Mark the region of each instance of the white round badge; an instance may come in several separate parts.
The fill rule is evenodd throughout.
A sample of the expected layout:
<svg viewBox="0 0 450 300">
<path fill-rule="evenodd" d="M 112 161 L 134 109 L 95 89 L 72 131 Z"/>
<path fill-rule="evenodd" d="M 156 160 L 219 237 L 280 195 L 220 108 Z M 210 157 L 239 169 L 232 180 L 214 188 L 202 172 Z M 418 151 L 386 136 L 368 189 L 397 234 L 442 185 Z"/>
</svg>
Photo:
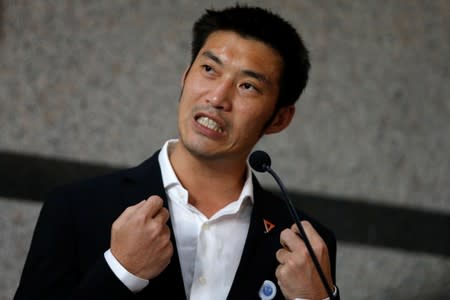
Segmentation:
<svg viewBox="0 0 450 300">
<path fill-rule="evenodd" d="M 259 291 L 259 296 L 261 300 L 270 300 L 274 298 L 276 294 L 277 290 L 276 286 L 273 282 L 269 280 L 265 280 Z"/>
</svg>

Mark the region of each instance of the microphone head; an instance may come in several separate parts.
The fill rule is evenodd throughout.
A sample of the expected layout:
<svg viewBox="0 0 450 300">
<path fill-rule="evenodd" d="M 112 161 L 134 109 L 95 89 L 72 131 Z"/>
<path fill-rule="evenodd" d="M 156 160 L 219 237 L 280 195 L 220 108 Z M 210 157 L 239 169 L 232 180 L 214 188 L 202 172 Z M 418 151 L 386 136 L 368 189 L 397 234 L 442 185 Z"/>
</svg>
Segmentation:
<svg viewBox="0 0 450 300">
<path fill-rule="evenodd" d="M 249 158 L 249 163 L 252 168 L 256 171 L 259 172 L 265 172 L 269 169 L 271 165 L 271 161 L 270 157 L 266 152 L 259 150 L 252 152 Z"/>
</svg>

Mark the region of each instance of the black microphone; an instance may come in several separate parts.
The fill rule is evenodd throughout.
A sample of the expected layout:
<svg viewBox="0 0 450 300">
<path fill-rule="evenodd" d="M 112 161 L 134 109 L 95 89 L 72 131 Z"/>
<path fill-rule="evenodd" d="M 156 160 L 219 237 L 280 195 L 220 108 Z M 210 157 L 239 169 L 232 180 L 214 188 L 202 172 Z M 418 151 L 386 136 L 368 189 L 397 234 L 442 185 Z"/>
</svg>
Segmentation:
<svg viewBox="0 0 450 300">
<path fill-rule="evenodd" d="M 297 226 L 300 232 L 300 236 L 304 242 L 311 257 L 322 282 L 325 288 L 330 299 L 334 299 L 333 293 L 331 289 L 326 280 L 325 276 L 318 260 L 313 250 L 310 242 L 300 221 L 300 219 L 294 206 L 288 196 L 287 190 L 279 177 L 273 170 L 271 167 L 271 161 L 270 157 L 267 153 L 263 151 L 257 150 L 252 153 L 249 158 L 249 164 L 255 171 L 265 173 L 263 172 L 267 172 L 272 175 L 279 186 L 281 190 L 284 197 L 282 198 L 284 199 L 292 218 Z"/>
</svg>

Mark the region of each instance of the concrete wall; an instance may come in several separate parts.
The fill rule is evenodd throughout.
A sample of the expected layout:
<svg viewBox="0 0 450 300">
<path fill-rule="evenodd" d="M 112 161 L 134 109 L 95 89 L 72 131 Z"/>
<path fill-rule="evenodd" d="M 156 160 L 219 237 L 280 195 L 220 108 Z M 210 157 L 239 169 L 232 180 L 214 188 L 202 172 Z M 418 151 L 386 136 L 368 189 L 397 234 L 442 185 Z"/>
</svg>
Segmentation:
<svg viewBox="0 0 450 300">
<path fill-rule="evenodd" d="M 352 199 L 357 202 L 450 214 L 450 1 L 401 1 L 287 1 L 247 1 L 272 9 L 291 21 L 303 36 L 312 56 L 311 80 L 297 107 L 297 116 L 290 128 L 278 135 L 265 138 L 258 147 L 268 150 L 274 158 L 274 165 L 291 190 Z M 176 136 L 176 114 L 180 78 L 189 61 L 190 27 L 205 8 L 219 8 L 237 1 L 190 1 L 186 0 L 152 1 L 101 0 L 93 1 L 52 1 L 0 0 L 0 151 L 117 166 L 134 166 L 154 152 L 167 138 Z M 344 299 L 445 299 L 450 291 L 450 254 L 422 253 L 341 241 L 338 256 L 338 282 Z M 11 299 L 18 281 L 40 206 L 39 202 L 4 196 L 0 200 L 0 300 Z M 439 234 L 428 241 L 448 239 L 449 227 L 436 229 Z M 415 226 L 422 226 L 419 219 Z"/>
</svg>

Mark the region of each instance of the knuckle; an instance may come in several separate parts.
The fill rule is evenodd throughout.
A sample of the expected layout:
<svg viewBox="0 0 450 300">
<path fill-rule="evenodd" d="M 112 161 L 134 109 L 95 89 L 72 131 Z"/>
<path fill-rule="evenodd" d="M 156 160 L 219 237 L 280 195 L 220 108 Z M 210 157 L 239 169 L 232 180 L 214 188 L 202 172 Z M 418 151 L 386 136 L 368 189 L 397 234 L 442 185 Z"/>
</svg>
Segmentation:
<svg viewBox="0 0 450 300">
<path fill-rule="evenodd" d="M 167 252 L 169 256 L 169 257 L 173 257 L 172 256 L 174 252 L 174 248 L 172 243 L 170 242 L 168 246 L 168 250 Z"/>
<path fill-rule="evenodd" d="M 168 226 L 166 224 L 164 227 L 164 234 L 166 235 L 169 240 L 170 240 L 171 236 L 171 232 Z"/>
<path fill-rule="evenodd" d="M 167 244 L 171 244 L 170 233 L 169 234 L 165 233 L 164 232 L 161 236 L 161 241 L 164 246 L 169 245 Z"/>
<path fill-rule="evenodd" d="M 280 241 L 282 241 L 286 240 L 287 237 L 289 233 L 289 229 L 284 229 L 280 234 Z"/>
<path fill-rule="evenodd" d="M 280 265 L 276 268 L 275 275 L 277 278 L 281 278 L 281 273 L 282 265 Z"/>
<path fill-rule="evenodd" d="M 301 221 L 302 226 L 306 228 L 312 228 L 312 226 L 310 222 L 305 220 L 303 221 Z"/>
<path fill-rule="evenodd" d="M 120 227 L 121 227 L 120 223 L 117 219 L 116 221 L 114 221 L 111 227 L 112 232 L 115 232 L 119 231 Z"/>
<path fill-rule="evenodd" d="M 288 277 L 288 269 L 285 267 L 281 266 L 280 265 L 278 269 L 277 267 L 276 273 L 276 277 L 281 280 L 283 280 L 283 279 Z"/>
<path fill-rule="evenodd" d="M 168 212 L 167 208 L 163 207 L 161 210 L 161 213 L 163 216 L 166 223 L 167 221 L 168 220 L 170 215 L 169 214 L 169 210 Z"/>
<path fill-rule="evenodd" d="M 132 206 L 128 206 L 123 212 L 124 213 L 129 213 L 134 210 L 135 206 L 136 205 Z"/>
<path fill-rule="evenodd" d="M 164 208 L 162 208 L 157 214 L 154 219 L 158 222 L 162 224 L 165 224 L 167 221 L 169 217 L 169 215 L 168 211 Z"/>
<path fill-rule="evenodd" d="M 162 235 L 164 230 L 164 225 L 159 222 L 152 222 L 151 226 L 151 230 L 157 235 Z"/>
<path fill-rule="evenodd" d="M 156 207 L 161 207 L 163 205 L 163 201 L 159 196 L 154 195 L 152 196 L 151 196 L 147 199 Z"/>
<path fill-rule="evenodd" d="M 323 254 L 327 253 L 327 248 L 324 242 L 322 241 L 319 242 L 314 244 L 313 247 L 315 253 L 319 255 L 323 255 Z"/>
<path fill-rule="evenodd" d="M 277 260 L 280 260 L 282 255 L 281 250 L 283 249 L 280 249 L 276 251 L 275 255 Z"/>
<path fill-rule="evenodd" d="M 174 251 L 172 243 L 169 242 L 168 244 L 163 246 L 160 251 L 161 251 L 161 259 L 165 261 L 170 260 L 173 255 Z"/>
<path fill-rule="evenodd" d="M 285 264 L 288 268 L 293 269 L 295 269 L 297 266 L 297 262 L 292 259 L 288 260 L 287 260 Z"/>
<path fill-rule="evenodd" d="M 137 223 L 139 225 L 145 224 L 146 220 L 146 215 L 144 213 L 140 212 L 136 213 L 133 217 L 133 221 Z"/>
</svg>

